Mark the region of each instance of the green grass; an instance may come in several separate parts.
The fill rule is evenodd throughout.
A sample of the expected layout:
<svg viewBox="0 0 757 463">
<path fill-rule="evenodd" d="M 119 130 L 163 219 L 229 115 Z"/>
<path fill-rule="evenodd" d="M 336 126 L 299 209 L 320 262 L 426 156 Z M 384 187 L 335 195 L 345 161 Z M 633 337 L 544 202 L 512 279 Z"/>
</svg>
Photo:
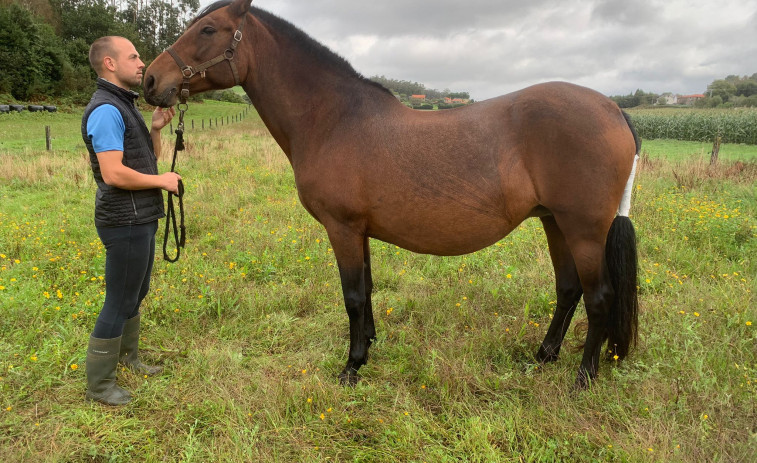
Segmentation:
<svg viewBox="0 0 757 463">
<path fill-rule="evenodd" d="M 52 149 L 57 152 L 72 152 L 85 150 L 84 144 L 81 138 L 81 125 L 82 109 L 78 108 L 52 113 L 43 112 L 33 113 L 26 111 L 19 113 L 0 114 L 0 152 L 24 152 L 46 150 L 45 127 L 50 125 Z M 204 102 L 191 102 L 185 115 L 185 125 L 188 132 L 191 128 L 193 119 L 195 124 L 195 130 L 201 130 L 201 121 L 205 120 L 205 128 L 209 130 L 213 118 L 212 125 L 221 124 L 221 119 L 242 114 L 247 109 L 246 105 L 235 104 L 208 100 Z M 145 106 L 141 112 L 149 125 L 151 119 L 152 109 Z"/>
<path fill-rule="evenodd" d="M 704 161 L 709 162 L 711 153 L 713 148 L 713 143 L 672 140 L 667 139 L 651 140 L 643 139 L 642 144 L 642 153 L 646 152 L 652 159 L 662 159 L 679 162 L 684 161 Z M 720 149 L 718 159 L 724 162 L 732 162 L 736 161 L 747 162 L 757 162 L 757 145 L 737 144 L 723 144 Z"/>
<path fill-rule="evenodd" d="M 126 407 L 112 408 L 84 402 L 86 343 L 103 299 L 104 251 L 92 223 L 94 184 L 82 149 L 50 153 L 32 147 L 0 150 L 0 456 L 7 461 L 356 461 L 360 462 L 555 461 L 752 461 L 757 451 L 757 303 L 757 236 L 757 174 L 752 150 L 723 157 L 718 166 L 685 157 L 698 154 L 689 144 L 645 142 L 632 213 L 639 239 L 641 308 L 639 348 L 622 364 L 602 363 L 598 381 L 586 392 L 570 392 L 580 360 L 581 333 L 570 329 L 560 361 L 541 368 L 531 358 L 545 334 L 554 305 L 553 277 L 545 238 L 538 221 L 531 220 L 494 246 L 467 256 L 444 258 L 413 254 L 378 241 L 371 241 L 375 288 L 373 299 L 378 335 L 357 388 L 342 388 L 335 379 L 347 356 L 348 328 L 335 261 L 324 230 L 299 204 L 290 165 L 252 110 L 240 123 L 189 133 L 178 164 L 186 185 L 188 245 L 178 264 L 156 261 L 151 291 L 143 306 L 143 357 L 166 366 L 164 375 L 148 379 L 123 371 L 118 380 L 136 399 Z M 0 118 L 0 132 L 9 120 Z"/>
</svg>

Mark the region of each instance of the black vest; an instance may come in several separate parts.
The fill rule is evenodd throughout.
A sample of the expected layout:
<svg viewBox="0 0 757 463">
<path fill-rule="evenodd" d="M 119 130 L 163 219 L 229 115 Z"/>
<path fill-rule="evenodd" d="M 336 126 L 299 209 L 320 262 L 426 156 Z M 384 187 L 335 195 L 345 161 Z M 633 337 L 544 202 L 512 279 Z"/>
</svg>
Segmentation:
<svg viewBox="0 0 757 463">
<path fill-rule="evenodd" d="M 148 223 L 164 217 L 163 197 L 161 189 L 133 190 L 126 190 L 108 185 L 103 180 L 98 160 L 91 141 L 87 135 L 87 121 L 93 110 L 102 104 L 110 104 L 117 108 L 123 119 L 125 127 L 123 161 L 124 165 L 143 174 L 158 175 L 157 159 L 153 151 L 152 140 L 144 119 L 135 104 L 138 94 L 121 88 L 101 78 L 97 79 L 97 89 L 84 112 L 81 128 L 82 136 L 90 156 L 90 161 L 93 175 L 98 187 L 95 202 L 95 225 L 99 227 L 109 227 Z"/>
</svg>

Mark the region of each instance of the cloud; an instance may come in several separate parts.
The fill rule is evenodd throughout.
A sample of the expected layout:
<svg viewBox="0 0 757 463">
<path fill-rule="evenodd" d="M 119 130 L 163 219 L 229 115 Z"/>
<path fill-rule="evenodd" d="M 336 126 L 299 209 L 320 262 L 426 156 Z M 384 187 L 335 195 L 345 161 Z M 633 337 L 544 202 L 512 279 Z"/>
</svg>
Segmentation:
<svg viewBox="0 0 757 463">
<path fill-rule="evenodd" d="M 656 92 L 699 93 L 712 81 L 730 74 L 750 75 L 757 71 L 757 0 L 686 1 L 682 0 L 499 0 L 383 0 L 255 0 L 254 4 L 286 19 L 351 62 L 355 69 L 367 76 L 377 75 L 420 82 L 431 88 L 468 91 L 474 99 L 485 99 L 533 84 L 550 80 L 566 80 L 593 88 L 606 94 L 627 94 L 639 89 Z"/>
</svg>

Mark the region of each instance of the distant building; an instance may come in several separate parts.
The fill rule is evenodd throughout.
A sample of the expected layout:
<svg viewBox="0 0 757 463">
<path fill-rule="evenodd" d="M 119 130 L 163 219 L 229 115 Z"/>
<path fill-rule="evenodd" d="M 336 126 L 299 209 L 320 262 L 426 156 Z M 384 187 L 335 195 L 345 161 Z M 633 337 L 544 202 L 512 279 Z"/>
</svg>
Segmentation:
<svg viewBox="0 0 757 463">
<path fill-rule="evenodd" d="M 671 93 L 663 93 L 657 100 L 656 104 L 661 105 L 674 105 L 678 104 L 678 100 L 679 96 Z"/>
<path fill-rule="evenodd" d="M 693 105 L 697 101 L 705 98 L 705 94 L 692 94 L 690 95 L 682 95 L 677 97 L 677 104 L 684 105 Z"/>
<path fill-rule="evenodd" d="M 421 102 L 426 100 L 426 95 L 411 95 L 411 101 L 417 102 Z"/>
</svg>

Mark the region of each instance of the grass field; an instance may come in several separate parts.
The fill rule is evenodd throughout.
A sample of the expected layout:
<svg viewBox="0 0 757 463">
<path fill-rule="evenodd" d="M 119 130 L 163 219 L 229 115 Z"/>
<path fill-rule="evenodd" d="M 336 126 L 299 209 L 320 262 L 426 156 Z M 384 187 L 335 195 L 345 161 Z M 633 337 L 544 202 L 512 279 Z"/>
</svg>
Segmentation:
<svg viewBox="0 0 757 463">
<path fill-rule="evenodd" d="M 666 139 L 687 140 L 712 143 L 719 136 L 722 142 L 757 144 L 757 108 L 699 109 L 675 107 L 653 107 L 651 108 L 632 108 L 628 110 L 639 134 L 646 139 Z"/>
<path fill-rule="evenodd" d="M 640 345 L 624 363 L 603 362 L 598 380 L 588 391 L 572 392 L 583 334 L 570 329 L 560 361 L 540 367 L 532 358 L 545 334 L 555 302 L 553 275 L 541 225 L 533 219 L 494 246 L 471 255 L 445 258 L 413 254 L 379 241 L 371 241 L 375 288 L 373 299 L 378 335 L 357 387 L 343 389 L 335 379 L 347 356 L 348 327 L 334 258 L 324 230 L 299 204 L 290 165 L 253 110 L 239 123 L 189 133 L 178 164 L 186 185 L 188 246 L 178 264 L 156 261 L 151 292 L 143 305 L 143 357 L 166 367 L 164 375 L 149 379 L 127 372 L 119 372 L 119 383 L 132 391 L 136 399 L 126 407 L 112 408 L 84 402 L 86 342 L 104 297 L 104 251 L 92 223 L 95 188 L 82 145 L 60 141 L 52 153 L 20 141 L 38 120 L 23 114 L 24 123 L 0 117 L 0 414 L 0 457 L 5 461 L 90 461 L 249 462 L 253 461 L 474 462 L 626 461 L 635 462 L 753 462 L 757 453 L 757 146 L 723 145 L 718 166 L 708 167 L 705 145 L 662 141 L 645 142 L 632 213 L 640 242 Z M 60 130 L 78 136 L 79 114 L 65 114 Z M 218 115 L 235 114 L 238 106 L 212 102 Z M 172 139 L 165 135 L 163 151 L 170 154 Z M 579 308 L 574 325 L 586 316 Z"/>
<path fill-rule="evenodd" d="M 82 109 L 74 110 L 68 108 L 61 112 L 51 113 L 44 112 L 34 113 L 26 111 L 19 113 L 0 114 L 0 152 L 27 152 L 42 151 L 46 149 L 45 126 L 50 126 L 52 150 L 56 152 L 76 152 L 85 149 L 81 136 L 81 121 Z M 213 125 L 222 123 L 221 119 L 239 115 L 248 109 L 246 105 L 224 103 L 210 100 L 201 103 L 193 102 L 185 117 L 185 124 L 187 132 L 191 129 L 193 120 L 197 131 L 201 129 L 201 121 L 205 121 L 205 128 L 210 128 L 211 120 Z M 143 116 L 149 125 L 151 119 L 151 110 L 142 110 Z M 167 129 L 163 136 L 172 136 Z"/>
</svg>

